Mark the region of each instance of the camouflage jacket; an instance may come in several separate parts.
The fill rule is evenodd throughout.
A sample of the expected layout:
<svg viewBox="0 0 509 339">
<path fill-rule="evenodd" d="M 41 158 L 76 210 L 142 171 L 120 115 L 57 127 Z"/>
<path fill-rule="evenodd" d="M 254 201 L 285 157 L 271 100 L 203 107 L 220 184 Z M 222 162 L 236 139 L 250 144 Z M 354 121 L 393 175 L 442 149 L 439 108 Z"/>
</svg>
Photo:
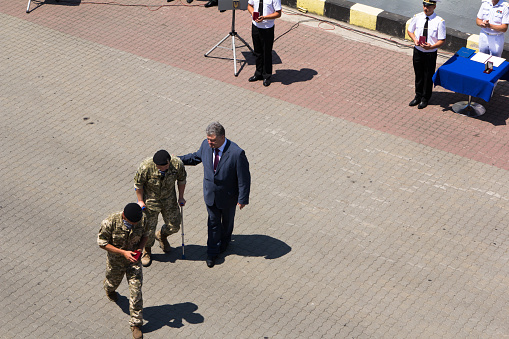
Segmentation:
<svg viewBox="0 0 509 339">
<path fill-rule="evenodd" d="M 185 184 L 186 182 L 187 174 L 184 165 L 180 159 L 175 156 L 171 156 L 170 165 L 165 175 L 164 179 L 161 179 L 161 174 L 152 159 L 153 158 L 148 158 L 142 162 L 134 178 L 134 187 L 137 189 L 143 189 L 144 195 L 144 201 L 149 209 L 159 204 L 161 200 L 169 199 L 176 201 L 177 200 L 175 188 L 175 181 L 178 184 Z"/>
<path fill-rule="evenodd" d="M 139 223 L 130 230 L 124 225 L 122 216 L 123 212 L 118 212 L 111 215 L 106 219 L 102 221 L 100 230 L 97 238 L 97 242 L 100 247 L 104 247 L 108 244 L 123 250 L 133 251 L 137 249 L 138 244 L 143 236 L 149 236 L 149 231 L 145 216 L 143 216 Z M 114 253 L 108 252 L 109 257 L 122 257 L 122 255 Z"/>
</svg>

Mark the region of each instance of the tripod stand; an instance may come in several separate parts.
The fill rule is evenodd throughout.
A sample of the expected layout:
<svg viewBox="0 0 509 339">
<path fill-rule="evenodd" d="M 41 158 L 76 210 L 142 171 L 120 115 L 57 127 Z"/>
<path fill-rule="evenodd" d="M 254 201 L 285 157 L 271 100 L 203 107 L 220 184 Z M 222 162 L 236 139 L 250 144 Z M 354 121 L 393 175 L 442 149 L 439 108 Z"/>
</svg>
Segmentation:
<svg viewBox="0 0 509 339">
<path fill-rule="evenodd" d="M 230 35 L 232 39 L 232 46 L 234 65 L 234 75 L 238 77 L 236 58 L 236 53 L 235 38 L 238 38 L 244 45 L 248 47 L 251 52 L 254 53 L 253 49 L 249 46 L 249 45 L 235 30 L 235 9 L 232 9 L 232 26 L 231 30 L 224 38 L 205 54 L 206 58 L 211 52 L 217 48 L 221 48 L 230 49 L 225 47 L 220 46 Z"/>
</svg>

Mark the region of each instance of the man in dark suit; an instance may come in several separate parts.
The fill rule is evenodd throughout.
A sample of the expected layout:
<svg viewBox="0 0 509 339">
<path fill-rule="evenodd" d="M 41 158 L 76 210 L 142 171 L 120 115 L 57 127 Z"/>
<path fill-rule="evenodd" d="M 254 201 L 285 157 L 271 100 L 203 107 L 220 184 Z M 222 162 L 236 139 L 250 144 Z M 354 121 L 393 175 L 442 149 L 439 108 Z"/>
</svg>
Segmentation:
<svg viewBox="0 0 509 339">
<path fill-rule="evenodd" d="M 208 214 L 207 267 L 213 267 L 218 254 L 224 252 L 231 240 L 234 224 L 234 218 L 237 204 L 241 210 L 249 202 L 250 184 L 251 180 L 248 161 L 244 151 L 236 144 L 225 137 L 224 127 L 219 122 L 212 122 L 206 129 L 207 139 L 203 141 L 198 151 L 180 157 L 184 164 L 193 166 L 202 163 L 204 171 L 203 192 Z"/>
</svg>

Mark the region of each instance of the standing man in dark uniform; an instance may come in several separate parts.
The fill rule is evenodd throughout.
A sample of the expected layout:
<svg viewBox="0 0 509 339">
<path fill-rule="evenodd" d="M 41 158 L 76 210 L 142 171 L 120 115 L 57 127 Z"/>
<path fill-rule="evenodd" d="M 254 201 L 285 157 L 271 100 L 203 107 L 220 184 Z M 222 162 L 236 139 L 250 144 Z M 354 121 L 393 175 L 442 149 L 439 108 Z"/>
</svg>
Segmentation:
<svg viewBox="0 0 509 339">
<path fill-rule="evenodd" d="M 263 80 L 263 85 L 267 87 L 271 84 L 272 66 L 272 51 L 274 40 L 274 20 L 281 17 L 281 0 L 248 0 L 248 11 L 252 17 L 252 37 L 254 50 L 254 54 L 256 58 L 256 70 L 253 76 L 248 79 L 249 82 Z M 258 13 L 258 17 L 253 16 L 254 11 Z"/>
<path fill-rule="evenodd" d="M 203 163 L 204 178 L 203 183 L 203 192 L 208 214 L 208 226 L 207 257 L 206 262 L 208 267 L 212 268 L 218 255 L 226 250 L 231 240 L 234 224 L 234 220 L 237 204 L 241 210 L 249 203 L 250 184 L 251 180 L 248 161 L 244 151 L 236 144 L 225 137 L 224 127 L 219 122 L 212 122 L 206 129 L 206 138 L 197 152 L 179 157 L 185 165 L 196 165 Z"/>
<path fill-rule="evenodd" d="M 441 0 L 430 1 L 432 0 L 425 0 L 423 3 L 423 12 L 417 14 L 412 18 L 408 27 L 408 35 L 414 41 L 413 64 L 415 75 L 415 97 L 409 104 L 409 106 L 418 106 L 419 110 L 425 108 L 428 104 L 429 99 L 431 98 L 433 85 L 432 78 L 436 67 L 437 49 L 444 44 L 446 37 L 446 29 L 444 20 L 435 13 L 436 3 Z"/>
</svg>

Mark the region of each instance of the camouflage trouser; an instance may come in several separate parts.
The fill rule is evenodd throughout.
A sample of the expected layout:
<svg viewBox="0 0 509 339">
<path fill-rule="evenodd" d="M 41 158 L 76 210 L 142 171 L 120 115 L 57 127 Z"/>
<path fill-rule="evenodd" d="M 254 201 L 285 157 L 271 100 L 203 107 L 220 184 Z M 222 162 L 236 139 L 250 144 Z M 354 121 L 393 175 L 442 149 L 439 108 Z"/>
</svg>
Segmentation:
<svg viewBox="0 0 509 339">
<path fill-rule="evenodd" d="M 181 214 L 177 203 L 164 203 L 159 206 L 162 208 L 151 207 L 149 210 L 148 206 L 144 211 L 149 229 L 150 233 L 145 248 L 150 249 L 154 245 L 155 239 L 155 232 L 157 227 L 159 212 L 163 218 L 164 224 L 161 228 L 161 236 L 167 236 L 176 233 L 180 230 Z"/>
<path fill-rule="evenodd" d="M 142 287 L 143 276 L 141 263 L 122 265 L 123 264 L 111 263 L 109 259 L 107 262 L 106 277 L 104 284 L 104 289 L 108 292 L 112 292 L 116 290 L 120 284 L 125 273 L 128 282 L 130 294 L 129 301 L 129 306 L 131 318 L 129 322 L 130 326 L 142 326 L 143 322 L 143 310 Z"/>
</svg>

